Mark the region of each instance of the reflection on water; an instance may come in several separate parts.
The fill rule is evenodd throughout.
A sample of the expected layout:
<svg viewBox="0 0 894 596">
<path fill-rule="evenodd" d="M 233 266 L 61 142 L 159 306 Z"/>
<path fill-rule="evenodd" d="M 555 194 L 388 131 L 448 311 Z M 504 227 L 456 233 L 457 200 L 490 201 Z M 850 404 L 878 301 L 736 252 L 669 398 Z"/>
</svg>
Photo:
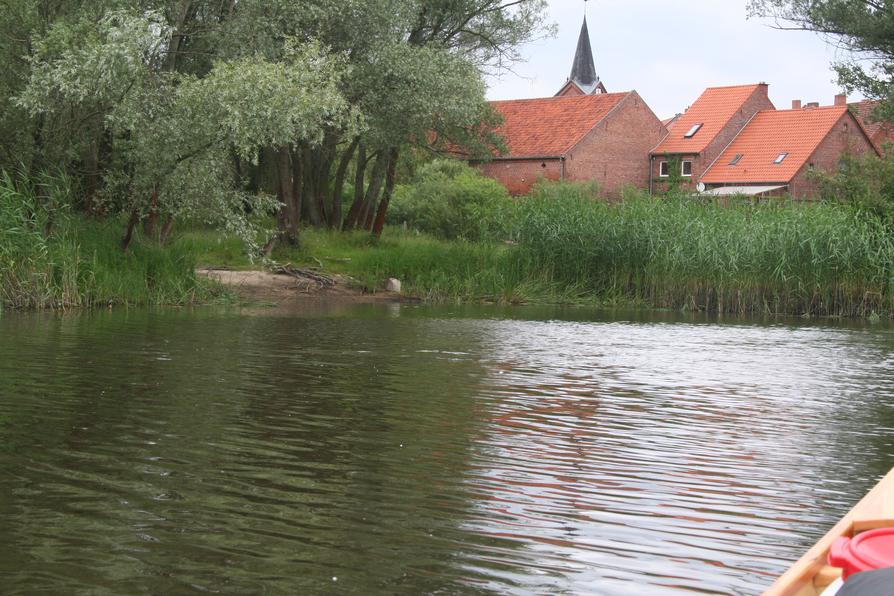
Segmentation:
<svg viewBox="0 0 894 596">
<path fill-rule="evenodd" d="M 894 464 L 894 334 L 889 327 L 811 326 L 600 316 L 584 311 L 441 309 L 388 305 L 319 310 L 313 313 L 185 311 L 3 316 L 0 327 L 0 575 L 10 592 L 161 593 L 203 591 L 230 593 L 417 593 L 448 592 L 655 594 L 685 592 L 757 594 Z"/>
</svg>

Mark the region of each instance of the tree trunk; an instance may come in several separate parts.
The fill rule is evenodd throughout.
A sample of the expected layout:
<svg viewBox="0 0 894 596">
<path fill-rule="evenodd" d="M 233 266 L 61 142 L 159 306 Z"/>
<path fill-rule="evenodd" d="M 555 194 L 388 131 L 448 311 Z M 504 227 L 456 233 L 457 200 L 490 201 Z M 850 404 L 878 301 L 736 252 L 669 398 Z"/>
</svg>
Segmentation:
<svg viewBox="0 0 894 596">
<path fill-rule="evenodd" d="M 355 138 L 343 153 L 337 169 L 331 204 L 330 213 L 329 227 L 335 229 L 340 229 L 342 224 L 342 196 L 347 170 L 354 153 L 360 141 L 359 136 Z"/>
<path fill-rule="evenodd" d="M 350 230 L 356 227 L 359 217 L 363 202 L 363 198 L 365 171 L 367 165 L 367 161 L 365 145 L 361 142 L 359 146 L 358 155 L 356 162 L 354 186 L 354 199 L 350 209 L 343 225 L 343 230 Z"/>
<path fill-rule="evenodd" d="M 126 252 L 130 247 L 133 237 L 133 233 L 135 228 L 139 222 L 139 213 L 135 208 L 131 214 L 128 222 L 125 235 L 122 240 L 122 249 Z"/>
<path fill-rule="evenodd" d="M 143 232 L 146 237 L 151 237 L 154 235 L 158 212 L 158 191 L 156 187 L 152 192 L 150 209 L 147 215 L 143 220 Z"/>
<path fill-rule="evenodd" d="M 169 239 L 170 233 L 173 227 L 174 222 L 174 218 L 173 214 L 169 213 L 166 218 L 161 228 L 159 238 L 159 243 L 163 246 L 167 245 Z"/>
<path fill-rule="evenodd" d="M 290 245 L 297 246 L 299 237 L 294 233 L 298 228 L 297 220 L 300 216 L 300 211 L 295 212 L 294 189 L 294 181 L 292 175 L 292 164 L 291 155 L 288 147 L 283 146 L 278 149 L 277 154 L 278 188 L 278 195 L 284 217 L 284 224 L 285 239 Z"/>
<path fill-rule="evenodd" d="M 300 217 L 302 212 L 304 199 L 303 184 L 304 179 L 307 175 L 304 165 L 304 161 L 301 159 L 300 150 L 294 149 L 291 153 L 292 169 L 292 199 L 293 203 L 290 210 L 294 216 L 290 222 L 290 235 L 294 240 L 294 245 L 300 244 Z"/>
<path fill-rule="evenodd" d="M 370 178 L 369 184 L 367 188 L 359 221 L 364 230 L 371 230 L 376 211 L 379 196 L 385 176 L 389 158 L 389 154 L 385 152 L 380 152 L 377 157 Z"/>
<path fill-rule="evenodd" d="M 380 237 L 384 228 L 385 218 L 395 184 L 396 168 L 399 156 L 399 151 L 397 147 L 392 147 L 389 151 L 389 156 L 385 179 L 385 185 L 382 198 L 374 222 L 372 232 L 376 237 Z"/>
</svg>

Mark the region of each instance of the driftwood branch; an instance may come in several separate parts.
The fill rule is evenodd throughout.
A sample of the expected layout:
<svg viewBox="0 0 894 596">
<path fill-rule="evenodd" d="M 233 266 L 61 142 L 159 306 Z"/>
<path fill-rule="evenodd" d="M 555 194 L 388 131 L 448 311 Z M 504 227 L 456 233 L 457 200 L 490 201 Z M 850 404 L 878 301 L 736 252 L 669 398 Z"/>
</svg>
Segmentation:
<svg viewBox="0 0 894 596">
<path fill-rule="evenodd" d="M 332 277 L 317 271 L 311 269 L 294 267 L 290 264 L 277 266 L 272 269 L 273 273 L 280 275 L 286 275 L 304 282 L 309 282 L 315 284 L 320 288 L 328 288 L 336 286 L 336 280 Z"/>
</svg>

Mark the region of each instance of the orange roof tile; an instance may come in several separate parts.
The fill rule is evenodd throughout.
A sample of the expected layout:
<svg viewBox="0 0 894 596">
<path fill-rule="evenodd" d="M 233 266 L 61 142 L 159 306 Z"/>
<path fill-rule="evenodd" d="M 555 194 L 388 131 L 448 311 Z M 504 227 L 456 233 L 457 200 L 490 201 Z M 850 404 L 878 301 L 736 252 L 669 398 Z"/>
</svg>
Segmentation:
<svg viewBox="0 0 894 596">
<path fill-rule="evenodd" d="M 882 131 L 890 131 L 894 130 L 894 125 L 888 122 L 882 121 L 877 121 L 872 119 L 872 113 L 879 104 L 877 100 L 864 100 L 862 101 L 848 104 L 853 110 L 866 131 L 868 136 L 873 139 Z"/>
<path fill-rule="evenodd" d="M 758 113 L 723 152 L 700 180 L 706 184 L 753 183 L 759 182 L 788 183 L 812 156 L 821 142 L 848 111 L 847 106 L 831 106 L 818 108 L 791 110 L 766 110 Z M 780 164 L 773 163 L 783 152 L 788 154 Z M 735 165 L 729 165 L 738 154 L 742 156 Z"/>
<path fill-rule="evenodd" d="M 503 116 L 504 122 L 496 131 L 505 138 L 509 151 L 508 158 L 562 156 L 572 148 L 618 104 L 630 93 L 612 93 L 591 95 L 520 100 L 496 101 L 491 103 Z"/>
<path fill-rule="evenodd" d="M 651 153 L 655 154 L 699 153 L 703 151 L 752 95 L 760 88 L 762 84 L 707 88 L 690 108 L 674 123 L 668 135 Z M 703 125 L 693 137 L 685 138 L 685 134 L 696 124 Z"/>
</svg>

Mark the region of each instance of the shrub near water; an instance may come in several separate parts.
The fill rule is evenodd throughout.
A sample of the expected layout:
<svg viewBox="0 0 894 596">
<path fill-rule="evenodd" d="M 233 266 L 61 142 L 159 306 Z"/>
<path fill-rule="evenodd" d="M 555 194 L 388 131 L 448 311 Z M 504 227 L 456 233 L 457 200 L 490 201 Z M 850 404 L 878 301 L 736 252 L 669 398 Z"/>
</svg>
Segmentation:
<svg viewBox="0 0 894 596">
<path fill-rule="evenodd" d="M 398 187 L 389 209 L 387 222 L 393 225 L 406 225 L 410 228 L 444 239 L 460 239 L 475 241 L 499 238 L 506 232 L 506 217 L 513 205 L 505 188 L 494 180 L 483 176 L 476 170 L 456 160 L 436 160 L 420 169 L 413 184 Z"/>
<path fill-rule="evenodd" d="M 42 198 L 32 186 L 14 183 L 9 176 L 0 174 L 0 307 L 37 308 L 121 304 L 186 304 L 211 297 L 209 286 L 196 278 L 192 254 L 180 247 L 162 247 L 150 241 L 137 240 L 127 254 L 120 247 L 122 223 L 114 219 L 105 223 L 69 215 L 64 210 L 66 200 L 64 188 L 54 189 L 44 185 Z M 51 210 L 54 222 L 49 226 Z"/>
<path fill-rule="evenodd" d="M 540 189 L 520 204 L 518 239 L 525 268 L 560 283 L 579 285 L 582 292 L 607 298 L 640 301 L 654 306 L 743 313 L 776 313 L 862 316 L 894 310 L 892 295 L 892 267 L 894 263 L 894 246 L 884 225 L 835 206 L 797 203 L 739 204 L 723 207 L 687 199 L 667 201 L 634 195 L 618 205 L 592 201 L 565 185 L 551 185 Z"/>
</svg>

